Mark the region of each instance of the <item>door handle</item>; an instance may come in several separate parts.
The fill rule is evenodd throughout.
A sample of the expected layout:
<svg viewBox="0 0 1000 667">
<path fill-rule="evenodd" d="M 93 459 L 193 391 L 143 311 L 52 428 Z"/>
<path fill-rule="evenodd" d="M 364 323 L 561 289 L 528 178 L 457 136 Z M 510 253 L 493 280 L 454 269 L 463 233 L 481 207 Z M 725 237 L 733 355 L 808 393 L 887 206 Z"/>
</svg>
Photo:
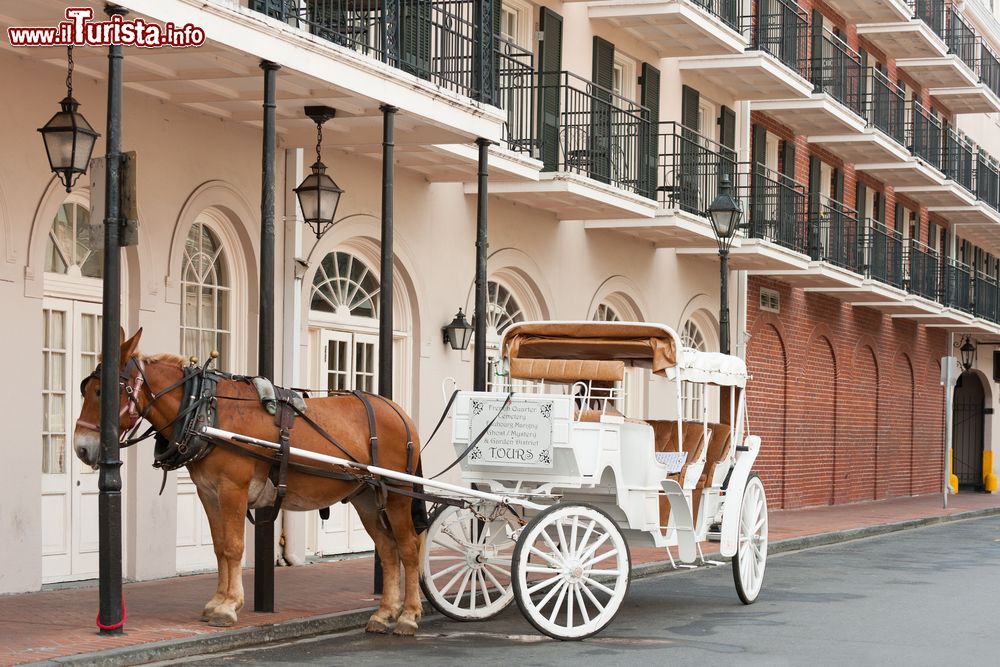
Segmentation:
<svg viewBox="0 0 1000 667">
<path fill-rule="evenodd" d="M 78 488 L 81 484 L 80 480 L 77 480 L 76 482 L 76 486 L 78 486 Z"/>
</svg>

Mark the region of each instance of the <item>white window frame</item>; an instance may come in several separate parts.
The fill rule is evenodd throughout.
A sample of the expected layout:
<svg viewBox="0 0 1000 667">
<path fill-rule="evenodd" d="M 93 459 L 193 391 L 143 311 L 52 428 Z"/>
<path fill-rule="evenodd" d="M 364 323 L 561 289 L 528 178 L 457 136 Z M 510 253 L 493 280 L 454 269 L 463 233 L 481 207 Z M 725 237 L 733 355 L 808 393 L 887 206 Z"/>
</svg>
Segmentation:
<svg viewBox="0 0 1000 667">
<path fill-rule="evenodd" d="M 519 0 L 504 0 L 502 4 L 502 11 L 510 12 L 515 18 L 515 34 L 509 36 L 515 45 L 528 51 L 534 51 L 532 42 L 533 32 L 532 28 L 534 21 L 534 7 L 530 3 Z M 502 30 L 505 22 L 501 21 Z"/>
<path fill-rule="evenodd" d="M 613 63 L 614 77 L 618 79 L 618 86 L 613 86 L 613 91 L 621 98 L 633 101 L 637 100 L 637 74 L 636 61 L 626 55 L 619 53 L 616 49 Z"/>
</svg>

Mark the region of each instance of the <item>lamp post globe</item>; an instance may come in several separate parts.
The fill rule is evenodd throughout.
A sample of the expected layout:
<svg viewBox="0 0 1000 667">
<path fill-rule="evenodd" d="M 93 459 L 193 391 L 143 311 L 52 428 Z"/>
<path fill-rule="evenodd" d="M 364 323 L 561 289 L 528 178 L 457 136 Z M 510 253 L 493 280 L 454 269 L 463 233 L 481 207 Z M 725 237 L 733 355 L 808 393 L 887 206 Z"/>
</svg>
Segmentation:
<svg viewBox="0 0 1000 667">
<path fill-rule="evenodd" d="M 742 215 L 742 209 L 738 201 L 732 196 L 729 175 L 724 173 L 720 179 L 720 193 L 711 204 L 708 209 L 709 217 L 715 234 L 718 240 L 723 241 L 731 240 L 739 226 Z"/>
<path fill-rule="evenodd" d="M 325 172 L 327 167 L 318 159 L 311 167 L 312 171 L 294 190 L 303 214 L 304 221 L 312 227 L 318 239 L 333 224 L 341 196 L 344 191 Z"/>
</svg>

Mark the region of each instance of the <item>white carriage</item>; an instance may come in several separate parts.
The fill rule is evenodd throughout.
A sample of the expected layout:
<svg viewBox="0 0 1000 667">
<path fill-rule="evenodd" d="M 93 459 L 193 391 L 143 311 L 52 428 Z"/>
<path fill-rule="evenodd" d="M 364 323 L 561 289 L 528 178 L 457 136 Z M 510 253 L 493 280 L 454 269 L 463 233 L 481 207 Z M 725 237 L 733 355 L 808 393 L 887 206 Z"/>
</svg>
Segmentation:
<svg viewBox="0 0 1000 667">
<path fill-rule="evenodd" d="M 630 547 L 663 547 L 673 563 L 672 547 L 683 564 L 704 558 L 699 543 L 707 539 L 720 542 L 720 554 L 730 558 L 738 596 L 746 605 L 755 601 L 760 591 L 767 557 L 767 507 L 763 484 L 751 471 L 761 439 L 746 434 L 746 364 L 737 357 L 685 349 L 675 331 L 664 325 L 612 322 L 530 322 L 511 326 L 502 341 L 504 386 L 489 392 L 461 391 L 456 397 L 452 424 L 454 448 L 461 456 L 462 479 L 475 489 L 467 506 L 440 505 L 432 516 L 421 582 L 427 599 L 443 614 L 459 620 L 482 620 L 495 615 L 515 599 L 524 615 L 539 631 L 558 639 L 581 639 L 599 631 L 614 619 L 628 590 L 631 574 Z M 665 413 L 663 419 L 635 419 L 625 394 L 626 368 L 645 369 L 639 381 L 648 382 L 647 414 Z M 684 406 L 684 383 L 692 383 Z"/>
</svg>

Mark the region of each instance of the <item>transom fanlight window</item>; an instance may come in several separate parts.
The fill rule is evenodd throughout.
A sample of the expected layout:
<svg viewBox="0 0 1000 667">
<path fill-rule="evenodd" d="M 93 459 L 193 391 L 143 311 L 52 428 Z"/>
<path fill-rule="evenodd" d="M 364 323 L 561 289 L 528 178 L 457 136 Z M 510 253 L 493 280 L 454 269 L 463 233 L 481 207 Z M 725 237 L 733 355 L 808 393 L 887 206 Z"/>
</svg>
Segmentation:
<svg viewBox="0 0 1000 667">
<path fill-rule="evenodd" d="M 487 318 L 487 337 L 498 337 L 512 324 L 523 321 L 524 315 L 521 307 L 511 292 L 505 287 L 494 281 L 488 281 L 487 287 L 488 291 Z"/>
<path fill-rule="evenodd" d="M 705 396 L 704 386 L 685 381 L 682 385 L 682 402 L 684 419 L 690 421 L 697 421 L 702 419 Z M 683 328 L 681 334 L 681 342 L 685 347 L 701 351 L 706 351 L 706 345 L 703 333 L 694 321 L 688 319 Z"/>
<path fill-rule="evenodd" d="M 103 275 L 103 249 L 91 250 L 90 215 L 88 210 L 82 205 L 70 202 L 62 205 L 56 215 L 49 233 L 46 250 L 45 267 L 46 272 L 73 275 L 101 279 Z M 98 248 L 101 248 L 100 239 L 96 239 Z"/>
<path fill-rule="evenodd" d="M 219 352 L 218 367 L 225 367 L 230 363 L 229 352 L 231 331 L 230 318 L 230 285 L 223 246 L 213 231 L 203 224 L 194 223 L 185 242 L 182 276 L 181 343 L 182 355 L 195 356 L 204 361 L 213 349 Z"/>
<path fill-rule="evenodd" d="M 368 318 L 377 318 L 379 310 L 379 280 L 364 262 L 349 253 L 337 251 L 329 253 L 322 261 L 314 277 L 311 304 L 312 310 L 334 314 Z"/>
<path fill-rule="evenodd" d="M 616 322 L 623 320 L 622 319 L 612 306 L 602 302 L 598 307 L 593 318 L 594 321 Z"/>
</svg>

